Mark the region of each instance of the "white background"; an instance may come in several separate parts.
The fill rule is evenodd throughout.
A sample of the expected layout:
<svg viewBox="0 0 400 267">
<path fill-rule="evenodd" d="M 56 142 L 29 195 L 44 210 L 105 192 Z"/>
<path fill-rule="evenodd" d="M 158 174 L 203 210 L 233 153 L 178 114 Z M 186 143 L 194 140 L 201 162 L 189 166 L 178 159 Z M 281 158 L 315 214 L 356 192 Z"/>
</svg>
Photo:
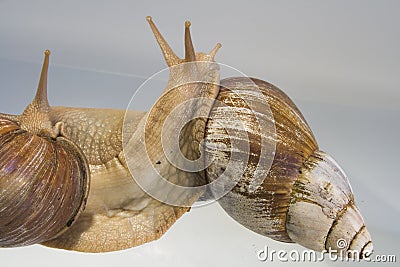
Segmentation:
<svg viewBox="0 0 400 267">
<path fill-rule="evenodd" d="M 400 1 L 259 1 L 234 3 L 230 1 L 177 1 L 171 2 L 95 1 L 0 1 L 0 112 L 21 113 L 32 98 L 37 85 L 44 49 L 52 50 L 49 83 L 49 98 L 52 105 L 125 108 L 136 89 L 146 78 L 165 67 L 162 56 L 145 19 L 150 14 L 179 56 L 183 53 L 183 22 L 188 19 L 192 21 L 192 35 L 197 51 L 209 51 L 218 41 L 224 45 L 215 59 L 220 62 L 236 68 L 252 77 L 258 77 L 273 83 L 285 91 L 301 109 L 313 130 L 322 150 L 329 152 L 342 166 L 348 175 L 368 228 L 372 236 L 376 254 L 395 254 L 400 258 L 398 243 L 400 238 L 399 219 L 400 207 L 398 203 L 399 182 L 400 78 Z M 302 249 L 297 245 L 287 245 L 253 233 L 232 220 L 216 203 L 206 207 L 196 208 L 181 218 L 160 240 L 124 251 L 97 255 L 76 253 L 36 246 L 13 249 L 0 249 L 0 266 L 109 266 L 113 265 L 140 266 L 269 266 L 279 263 L 259 262 L 255 253 L 266 245 L 273 249 Z M 150 92 L 148 98 L 144 97 L 142 106 L 136 109 L 147 109 L 154 101 Z M 326 261 L 322 265 L 340 264 Z"/>
</svg>

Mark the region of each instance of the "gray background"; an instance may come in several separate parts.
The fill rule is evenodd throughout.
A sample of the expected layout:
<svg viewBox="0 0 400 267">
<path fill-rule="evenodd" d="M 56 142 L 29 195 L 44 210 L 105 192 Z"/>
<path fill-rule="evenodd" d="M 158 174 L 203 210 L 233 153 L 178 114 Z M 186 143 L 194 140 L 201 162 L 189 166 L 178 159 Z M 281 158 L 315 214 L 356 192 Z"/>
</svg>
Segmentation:
<svg viewBox="0 0 400 267">
<path fill-rule="evenodd" d="M 400 1 L 255 1 L 250 3 L 213 0 L 161 2 L 149 1 L 142 3 L 130 1 L 0 1 L 0 112 L 21 113 L 32 98 L 37 85 L 44 49 L 52 50 L 49 83 L 49 98 L 52 105 L 91 107 L 105 107 L 125 109 L 134 92 L 146 78 L 166 66 L 145 19 L 145 15 L 151 15 L 172 47 L 181 55 L 183 50 L 183 23 L 190 18 L 195 47 L 200 51 L 208 51 L 218 42 L 224 44 L 216 59 L 249 75 L 270 81 L 285 91 L 295 102 L 303 112 L 315 134 L 322 150 L 329 152 L 342 166 L 348 175 L 368 228 L 372 236 L 376 254 L 396 254 L 399 261 L 400 254 L 397 243 L 400 238 L 398 193 L 399 144 L 400 86 Z M 99 266 L 121 265 L 132 266 L 242 266 L 274 265 L 279 263 L 259 262 L 255 253 L 266 245 L 273 249 L 302 249 L 297 245 L 279 243 L 249 231 L 231 219 L 216 203 L 206 207 L 196 208 L 179 220 L 160 240 L 121 252 L 92 255 L 56 250 L 39 246 L 11 249 L 0 249 L 0 266 L 78 266 L 92 264 Z M 155 95 L 142 95 L 144 101 L 137 109 L 146 109 L 153 103 Z M 320 265 L 335 265 L 340 263 L 325 262 Z"/>
</svg>

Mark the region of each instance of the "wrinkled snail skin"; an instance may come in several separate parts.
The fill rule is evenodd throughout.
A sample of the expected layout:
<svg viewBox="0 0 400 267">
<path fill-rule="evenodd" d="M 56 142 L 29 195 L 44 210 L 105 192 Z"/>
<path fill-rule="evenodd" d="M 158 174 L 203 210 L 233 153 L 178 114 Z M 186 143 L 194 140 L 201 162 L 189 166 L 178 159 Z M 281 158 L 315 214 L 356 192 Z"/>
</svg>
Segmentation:
<svg viewBox="0 0 400 267">
<path fill-rule="evenodd" d="M 81 146 L 88 156 L 91 178 L 91 188 L 85 210 L 81 214 L 75 225 L 62 235 L 42 244 L 52 247 L 85 252 L 105 252 L 126 249 L 157 239 L 162 236 L 169 227 L 182 215 L 187 211 L 188 207 L 175 207 L 160 202 L 147 195 L 135 182 L 126 165 L 124 153 L 122 149 L 122 139 L 121 135 L 124 113 L 120 111 L 108 110 L 63 108 L 55 108 L 56 117 L 64 123 L 63 134 Z M 135 132 L 144 115 L 142 112 L 132 112 L 126 116 L 131 116 L 127 127 Z M 90 125 L 95 128 L 90 130 Z"/>
<path fill-rule="evenodd" d="M 174 53 L 160 33 L 151 18 L 146 17 L 170 69 L 170 77 L 164 92 L 148 112 L 62 107 L 50 107 L 47 101 L 46 81 L 49 55 L 47 51 L 37 94 L 34 100 L 20 116 L 0 114 L 0 227 L 0 247 L 17 246 L 39 243 L 52 247 L 85 252 L 104 252 L 126 249 L 157 239 L 205 193 L 202 185 L 212 183 L 211 192 L 217 199 L 220 192 L 228 192 L 217 200 L 225 211 L 238 222 L 252 231 L 282 242 L 294 242 L 314 250 L 335 249 L 341 252 L 355 250 L 361 253 L 371 253 L 373 248 L 370 236 L 355 202 L 352 190 L 344 172 L 330 156 L 320 150 L 312 132 L 300 111 L 284 92 L 265 81 L 241 77 L 219 80 L 219 68 L 213 59 L 221 45 L 217 44 L 210 53 L 195 53 L 191 39 L 189 21 L 185 25 L 185 56 L 182 60 Z M 171 163 L 163 146 L 171 148 L 178 139 L 178 151 L 189 161 L 204 160 L 201 171 L 186 171 Z M 43 229 L 50 227 L 45 219 L 40 225 L 36 220 L 41 217 L 30 208 L 40 200 L 43 212 L 50 210 L 46 218 L 56 218 L 62 225 L 47 235 L 38 234 L 39 225 Z M 63 208 L 64 204 L 54 201 L 65 184 L 76 185 L 76 189 L 61 199 L 80 200 L 79 204 L 66 205 L 70 210 L 59 217 L 56 207 Z M 60 175 L 43 166 L 64 167 L 41 155 L 46 151 L 62 150 L 60 162 L 68 162 L 71 171 Z M 30 188 L 43 178 L 58 181 L 60 176 L 70 182 L 61 182 L 61 187 L 49 185 L 37 196 Z M 30 155 L 21 157 L 10 149 L 9 143 L 18 138 L 32 139 L 32 148 L 18 141 L 22 151 Z M 17 164 L 35 166 L 32 171 L 27 167 L 12 175 L 9 174 L 9 164 Z M 167 189 L 165 182 L 195 189 L 186 192 L 178 189 Z M 13 211 L 14 201 L 18 196 L 26 210 Z M 176 110 L 180 110 L 175 121 L 168 121 Z M 32 225 L 31 232 L 21 231 L 25 225 Z M 2 227 L 13 222 L 15 230 Z M 163 177 L 162 181 L 152 182 L 157 175 Z M 30 213 L 27 220 L 21 220 L 23 213 Z M 42 198 L 44 191 L 49 190 L 48 198 Z M 17 181 L 30 181 L 25 187 Z M 166 197 L 166 201 L 158 200 L 154 196 Z M 177 108 L 189 102 L 190 107 Z M 144 191 L 142 184 L 151 185 Z M 169 140 L 162 140 L 166 132 Z"/>
</svg>

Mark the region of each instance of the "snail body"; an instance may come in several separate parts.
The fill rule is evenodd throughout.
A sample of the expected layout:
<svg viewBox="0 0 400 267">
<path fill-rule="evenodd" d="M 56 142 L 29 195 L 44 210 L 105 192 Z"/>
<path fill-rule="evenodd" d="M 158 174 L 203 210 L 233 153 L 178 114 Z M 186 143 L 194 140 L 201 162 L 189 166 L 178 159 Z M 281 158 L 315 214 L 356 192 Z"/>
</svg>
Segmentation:
<svg viewBox="0 0 400 267">
<path fill-rule="evenodd" d="M 345 174 L 331 157 L 320 150 L 309 126 L 295 104 L 278 88 L 264 81 L 242 77 L 220 80 L 218 64 L 213 60 L 221 45 L 219 44 L 209 53 L 195 53 L 187 21 L 185 31 L 185 59 L 178 58 L 161 35 L 149 16 L 148 21 L 170 69 L 170 77 L 165 91 L 148 112 L 58 107 L 50 107 L 47 102 L 45 81 L 47 77 L 48 55 L 46 56 L 37 95 L 45 108 L 45 119 L 35 120 L 37 112 L 31 110 L 32 103 L 21 116 L 0 114 L 0 143 L 0 159 L 5 159 L 3 165 L 9 162 L 7 155 L 15 153 L 4 148 L 9 140 L 3 136 L 9 127 L 20 127 L 30 134 L 64 144 L 73 151 L 71 158 L 78 158 L 85 181 L 90 181 L 90 191 L 86 182 L 77 182 L 78 191 L 85 192 L 71 224 L 71 217 L 60 225 L 69 225 L 44 238 L 35 240 L 36 232 L 32 231 L 30 242 L 8 242 L 2 241 L 14 231 L 3 227 L 10 222 L 3 219 L 3 210 L 7 210 L 12 204 L 1 200 L 9 193 L 1 187 L 0 203 L 1 220 L 0 246 L 5 247 L 38 243 L 57 248 L 89 252 L 101 252 L 125 249 L 157 239 L 206 192 L 215 197 L 227 213 L 238 222 L 255 232 L 282 242 L 295 242 L 313 250 L 336 249 L 340 251 L 356 250 L 362 255 L 372 252 L 372 242 L 355 202 L 353 194 Z M 1 186 L 11 179 L 5 167 L 0 168 Z M 10 188 L 15 191 L 14 195 L 25 194 L 26 189 Z M 342 247 L 337 244 L 338 239 L 347 241 L 348 246 Z M 54 200 L 45 198 L 43 203 L 52 206 Z M 23 159 L 33 165 L 36 160 Z M 49 159 L 45 164 L 55 164 Z"/>
</svg>

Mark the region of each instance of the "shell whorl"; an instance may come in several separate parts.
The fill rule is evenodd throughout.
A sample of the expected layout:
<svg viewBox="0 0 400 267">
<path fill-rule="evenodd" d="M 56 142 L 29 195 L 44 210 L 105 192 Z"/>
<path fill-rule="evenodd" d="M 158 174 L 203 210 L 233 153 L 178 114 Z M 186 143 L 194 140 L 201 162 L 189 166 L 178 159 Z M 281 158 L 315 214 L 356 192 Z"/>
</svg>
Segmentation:
<svg viewBox="0 0 400 267">
<path fill-rule="evenodd" d="M 221 81 L 221 89 L 210 115 L 205 132 L 206 152 L 210 158 L 216 159 L 207 169 L 207 177 L 210 183 L 223 175 L 226 166 L 231 159 L 232 153 L 229 149 L 229 139 L 247 135 L 246 140 L 250 144 L 249 159 L 244 173 L 231 173 L 231 179 L 237 181 L 236 186 L 218 201 L 227 213 L 241 224 L 255 232 L 283 242 L 296 242 L 308 248 L 319 251 L 329 249 L 344 252 L 351 250 L 357 251 L 362 258 L 363 253 L 372 253 L 372 242 L 359 211 L 354 202 L 354 197 L 349 183 L 343 171 L 329 155 L 320 151 L 311 130 L 303 116 L 292 101 L 280 90 L 267 82 L 256 79 L 240 78 L 229 78 Z M 266 120 L 275 125 L 275 132 L 267 127 L 267 131 L 260 131 L 254 121 L 254 114 L 260 110 L 242 111 L 250 107 L 243 104 L 242 98 L 251 95 L 252 103 L 267 102 L 272 116 L 261 117 L 261 121 Z M 235 131 L 233 137 L 221 129 L 217 119 L 226 121 L 239 113 L 246 133 Z M 249 189 L 254 177 L 254 167 L 264 159 L 272 161 L 270 168 L 265 167 L 263 181 L 255 191 Z M 267 140 L 266 145 L 272 148 L 276 142 L 274 154 L 259 153 L 262 138 Z M 212 148 L 228 146 L 224 151 Z M 339 241 L 348 245 L 340 248 Z M 229 114 L 226 109 L 227 106 L 233 110 Z M 255 98 L 256 92 L 263 92 Z"/>
<path fill-rule="evenodd" d="M 354 196 L 348 180 L 344 172 L 332 157 L 321 151 L 315 151 L 304 163 L 300 170 L 298 178 L 295 183 L 292 192 L 292 198 L 288 213 L 287 228 L 289 235 L 293 241 L 299 243 L 308 248 L 319 251 L 326 250 L 334 250 L 340 254 L 349 250 L 359 252 L 360 258 L 364 255 L 371 254 L 373 250 L 371 237 L 366 228 L 360 212 L 354 201 Z"/>
<path fill-rule="evenodd" d="M 79 214 L 84 208 L 88 194 L 89 181 L 89 169 L 85 158 L 78 147 L 64 138 L 50 139 L 31 134 L 23 130 L 15 123 L 4 119 L 0 119 L 0 186 L 1 190 L 0 201 L 0 247 L 21 246 L 39 243 L 55 238 L 71 227 Z"/>
</svg>

